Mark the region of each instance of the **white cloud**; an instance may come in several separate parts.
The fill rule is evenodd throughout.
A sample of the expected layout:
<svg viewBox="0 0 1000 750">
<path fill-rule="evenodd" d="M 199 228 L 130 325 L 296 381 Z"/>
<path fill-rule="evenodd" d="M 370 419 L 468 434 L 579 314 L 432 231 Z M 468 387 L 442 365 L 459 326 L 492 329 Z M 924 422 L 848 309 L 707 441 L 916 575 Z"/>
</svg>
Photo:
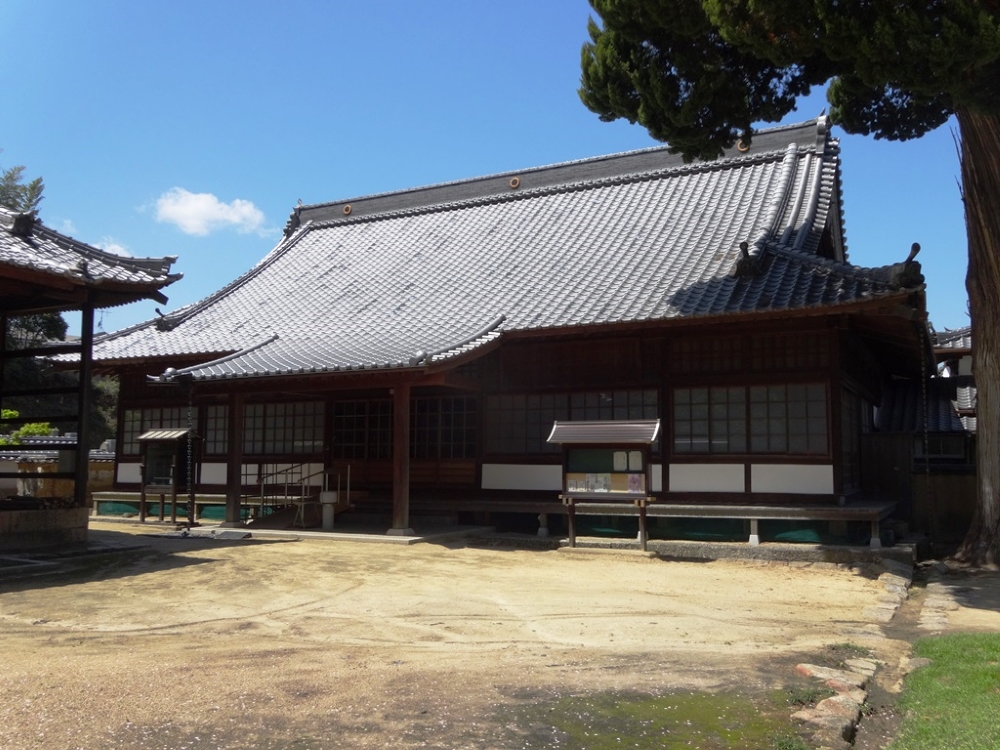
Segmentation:
<svg viewBox="0 0 1000 750">
<path fill-rule="evenodd" d="M 227 227 L 235 227 L 240 233 L 262 232 L 265 219 L 264 214 L 251 201 L 236 199 L 229 203 L 224 203 L 211 193 L 192 193 L 180 187 L 174 187 L 159 197 L 156 202 L 156 221 L 175 224 L 182 231 L 187 234 L 203 236 L 214 230 Z"/>
<path fill-rule="evenodd" d="M 102 238 L 100 242 L 94 244 L 95 247 L 110 253 L 124 257 L 134 257 L 130 250 L 110 236 Z"/>
<path fill-rule="evenodd" d="M 57 226 L 57 231 L 68 236 L 76 236 L 77 230 L 71 219 L 62 219 Z"/>
</svg>

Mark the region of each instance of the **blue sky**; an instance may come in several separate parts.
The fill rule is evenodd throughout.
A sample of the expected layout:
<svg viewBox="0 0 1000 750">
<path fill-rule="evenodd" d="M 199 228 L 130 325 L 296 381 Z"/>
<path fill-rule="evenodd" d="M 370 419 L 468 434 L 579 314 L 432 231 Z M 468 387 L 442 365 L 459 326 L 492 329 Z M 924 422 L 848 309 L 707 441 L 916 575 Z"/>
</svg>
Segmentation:
<svg viewBox="0 0 1000 750">
<path fill-rule="evenodd" d="M 25 165 L 27 178 L 42 176 L 47 187 L 40 211 L 44 223 L 88 243 L 137 256 L 176 255 L 184 279 L 168 288 L 168 311 L 206 296 L 257 263 L 276 243 L 295 202 L 318 203 L 656 145 L 640 126 L 601 122 L 578 101 L 579 58 L 590 10 L 586 0 L 508 0 L 500 4 L 459 0 L 386 0 L 277 3 L 264 1 L 4 0 L 0 5 L 1 166 Z M 968 325 L 965 288 L 966 240 L 958 183 L 959 169 L 952 123 L 915 142 L 895 143 L 842 134 L 845 216 L 850 259 L 860 266 L 877 266 L 904 260 L 913 241 L 921 242 L 931 320 L 938 330 Z M 110 331 L 153 317 L 153 303 L 140 303 L 101 313 L 98 327 Z M 826 105 L 821 91 L 803 100 L 788 122 L 814 118 Z"/>
</svg>

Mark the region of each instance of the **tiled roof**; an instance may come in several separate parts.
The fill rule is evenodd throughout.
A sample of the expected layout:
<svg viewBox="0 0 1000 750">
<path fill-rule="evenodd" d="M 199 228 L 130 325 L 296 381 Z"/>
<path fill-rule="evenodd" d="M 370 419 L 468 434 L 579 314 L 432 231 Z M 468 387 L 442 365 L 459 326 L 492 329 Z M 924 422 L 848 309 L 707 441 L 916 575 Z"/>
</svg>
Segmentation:
<svg viewBox="0 0 1000 750">
<path fill-rule="evenodd" d="M 927 417 L 926 430 L 931 433 L 976 432 L 975 405 L 975 387 L 971 376 L 929 378 L 924 385 L 918 381 L 894 381 L 885 389 L 883 402 L 879 410 L 876 425 L 877 431 L 893 433 L 919 433 L 924 431 L 924 401 L 926 387 Z"/>
<path fill-rule="evenodd" d="M 55 286 L 87 289 L 97 307 L 113 306 L 149 297 L 165 302 L 166 298 L 157 290 L 181 278 L 181 274 L 171 274 L 170 269 L 176 258 L 126 258 L 87 245 L 46 227 L 31 214 L 19 213 L 0 207 L 0 277 L 14 279 L 9 287 L 4 286 L 4 308 L 19 311 L 39 302 L 29 301 L 42 299 L 41 305 L 59 302 Z M 25 304 L 18 304 L 19 293 L 25 296 Z"/>
<path fill-rule="evenodd" d="M 933 345 L 935 350 L 962 350 L 971 351 L 972 346 L 971 327 L 967 326 L 959 329 L 946 329 L 943 331 L 935 332 Z"/>
<path fill-rule="evenodd" d="M 650 444 L 656 442 L 660 429 L 660 422 L 657 418 L 650 420 L 555 421 L 547 442 L 558 444 Z"/>
<path fill-rule="evenodd" d="M 163 357 L 160 366 L 186 358 L 202 356 L 207 364 L 179 371 L 200 379 L 397 368 L 419 368 L 461 356 L 514 332 L 802 310 L 861 302 L 922 288 L 919 273 L 900 276 L 901 266 L 867 270 L 846 263 L 840 222 L 839 147 L 822 120 L 761 132 L 749 153 L 734 152 L 715 162 L 684 164 L 664 147 L 424 188 L 296 209 L 285 239 L 252 270 L 212 296 L 161 318 L 97 339 L 94 359 L 113 363 Z M 740 242 L 749 243 L 745 259 Z"/>
</svg>

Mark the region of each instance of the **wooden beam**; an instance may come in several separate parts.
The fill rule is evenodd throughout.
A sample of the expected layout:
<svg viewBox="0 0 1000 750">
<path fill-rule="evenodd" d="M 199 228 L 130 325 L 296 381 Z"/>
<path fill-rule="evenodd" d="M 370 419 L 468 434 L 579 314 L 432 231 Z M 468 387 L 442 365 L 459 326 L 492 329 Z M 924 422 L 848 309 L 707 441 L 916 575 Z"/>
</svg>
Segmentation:
<svg viewBox="0 0 1000 750">
<path fill-rule="evenodd" d="M 89 447 L 91 402 L 92 354 L 94 331 L 94 305 L 88 300 L 81 312 L 80 361 L 78 383 L 79 388 L 75 477 L 74 488 L 74 499 L 77 507 L 86 507 L 89 473 Z"/>
<path fill-rule="evenodd" d="M 242 477 L 243 447 L 242 443 L 244 416 L 244 406 L 242 394 L 235 392 L 230 392 L 228 402 L 228 444 L 227 467 L 227 486 L 225 517 L 224 526 L 242 526 L 241 512 L 242 500 Z"/>
<path fill-rule="evenodd" d="M 392 528 L 387 532 L 391 535 L 409 536 L 414 534 L 409 525 L 409 457 L 410 435 L 410 401 L 411 387 L 409 383 L 401 383 L 393 387 L 393 501 Z"/>
</svg>

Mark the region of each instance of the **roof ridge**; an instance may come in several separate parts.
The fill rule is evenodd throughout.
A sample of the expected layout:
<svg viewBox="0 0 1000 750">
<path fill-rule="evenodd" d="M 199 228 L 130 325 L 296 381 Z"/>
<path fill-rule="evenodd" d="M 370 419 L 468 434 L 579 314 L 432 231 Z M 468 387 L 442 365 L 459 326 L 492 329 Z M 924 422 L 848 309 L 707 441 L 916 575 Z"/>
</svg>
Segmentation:
<svg viewBox="0 0 1000 750">
<path fill-rule="evenodd" d="M 295 207 L 305 210 L 325 207 L 423 191 L 435 188 L 449 187 L 501 178 L 509 177 L 586 164 L 663 151 L 675 155 L 670 144 L 664 144 L 563 161 L 506 170 L 498 172 L 388 191 L 353 196 L 310 204 L 305 204 Z M 781 132 L 813 127 L 817 129 L 817 136 L 813 148 L 829 136 L 829 126 L 826 122 L 827 117 L 821 117 L 794 123 L 781 124 L 754 131 L 753 136 L 777 134 Z M 685 166 L 712 164 L 742 158 L 738 155 L 727 159 L 716 159 L 708 161 L 699 160 Z"/>
<path fill-rule="evenodd" d="M 779 151 L 773 150 L 757 154 L 710 162 L 699 162 L 660 169 L 606 176 L 594 179 L 540 186 L 517 192 L 471 197 L 459 200 L 434 203 L 355 216 L 307 221 L 302 228 L 311 224 L 314 229 L 374 222 L 388 219 L 422 215 L 488 205 L 494 205 L 544 196 L 576 192 L 609 186 L 653 181 L 667 176 L 703 173 L 744 166 L 748 163 L 766 163 L 785 159 L 790 148 Z M 792 144 L 797 152 L 809 153 L 814 148 Z M 337 205 L 344 201 L 339 201 L 329 205 Z"/>
<path fill-rule="evenodd" d="M 129 266 L 134 269 L 152 272 L 161 272 L 165 275 L 170 275 L 169 270 L 179 257 L 175 255 L 161 257 L 163 258 L 125 256 L 107 251 L 71 237 L 49 227 L 43 223 L 39 218 L 32 231 L 39 232 L 51 240 L 63 245 L 68 245 L 67 249 L 74 249 L 95 259 L 109 262 L 115 265 Z M 184 274 L 178 273 L 173 275 L 179 278 Z"/>
<path fill-rule="evenodd" d="M 0 205 L 0 225 L 15 234 L 15 228 L 11 225 L 17 218 L 26 218 L 30 221 L 28 235 L 38 234 L 67 250 L 74 251 L 109 264 L 127 267 L 131 270 L 140 270 L 168 276 L 170 268 L 177 260 L 179 256 L 145 257 L 124 256 L 107 251 L 58 231 L 46 225 L 35 210 L 27 211 L 19 211 Z M 183 274 L 174 274 L 177 279 Z"/>
</svg>

